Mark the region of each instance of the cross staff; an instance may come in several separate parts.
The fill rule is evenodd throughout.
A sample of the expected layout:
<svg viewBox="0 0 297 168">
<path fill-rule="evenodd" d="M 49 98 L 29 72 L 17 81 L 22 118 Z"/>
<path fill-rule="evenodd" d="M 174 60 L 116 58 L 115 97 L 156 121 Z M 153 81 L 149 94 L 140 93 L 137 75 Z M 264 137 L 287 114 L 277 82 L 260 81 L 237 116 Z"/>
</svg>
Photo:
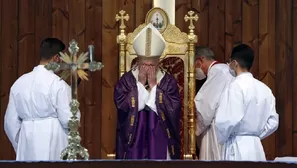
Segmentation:
<svg viewBox="0 0 297 168">
<path fill-rule="evenodd" d="M 124 23 L 125 19 L 127 21 L 129 20 L 129 16 L 128 14 L 124 15 L 126 12 L 123 10 L 122 10 L 118 13 L 121 15 L 116 14 L 115 20 L 118 22 L 119 20 L 120 22 L 120 33 L 117 37 L 117 43 L 120 44 L 120 49 L 119 58 L 120 62 L 119 71 L 119 76 L 122 76 L 124 74 L 125 70 L 125 50 L 126 42 L 127 38 L 125 34 L 125 29 L 126 27 Z"/>
<path fill-rule="evenodd" d="M 126 27 L 124 23 L 124 20 L 128 21 L 129 19 L 129 15 L 127 14 L 124 16 L 124 15 L 126 12 L 123 10 L 122 10 L 118 13 L 120 13 L 120 15 L 116 14 L 116 19 L 115 17 L 116 21 L 119 21 L 119 19 L 121 23 L 120 28 L 121 29 L 125 29 Z"/>
<path fill-rule="evenodd" d="M 190 11 L 188 12 L 189 16 L 187 15 L 185 15 L 184 20 L 187 21 L 185 22 L 190 21 L 189 27 L 188 28 L 193 31 L 193 30 L 195 27 L 193 23 L 193 19 L 195 21 L 197 21 L 199 18 L 197 14 L 194 16 L 193 17 L 194 13 L 193 11 Z"/>
<path fill-rule="evenodd" d="M 88 160 L 89 158 L 88 150 L 86 148 L 82 147 L 80 143 L 81 139 L 78 129 L 80 124 L 76 115 L 79 110 L 79 103 L 77 99 L 77 80 L 78 76 L 84 80 L 88 80 L 87 75 L 83 70 L 88 68 L 92 72 L 103 69 L 103 63 L 94 61 L 93 54 L 94 46 L 90 45 L 89 48 L 89 53 L 81 53 L 79 57 L 76 56 L 79 50 L 78 43 L 73 39 L 69 44 L 68 50 L 70 54 L 70 58 L 66 53 L 61 53 L 61 59 L 66 63 L 59 63 L 51 62 L 45 66 L 48 70 L 52 70 L 55 72 L 62 70 L 64 70 L 62 73 L 62 78 L 66 79 L 71 74 L 71 94 L 70 111 L 72 112 L 72 116 L 69 121 L 68 125 L 70 129 L 68 137 L 68 145 L 61 153 L 61 159 L 76 160 L 77 156 L 81 156 L 83 159 Z M 84 63 L 88 59 L 87 55 L 90 54 L 90 63 Z"/>
</svg>

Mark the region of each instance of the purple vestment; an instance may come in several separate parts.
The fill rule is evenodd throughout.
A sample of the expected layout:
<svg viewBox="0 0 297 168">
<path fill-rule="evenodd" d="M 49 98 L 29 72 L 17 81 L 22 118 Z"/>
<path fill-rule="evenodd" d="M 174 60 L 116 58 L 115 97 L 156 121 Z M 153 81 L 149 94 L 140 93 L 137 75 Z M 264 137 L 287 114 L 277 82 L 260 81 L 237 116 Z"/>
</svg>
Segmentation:
<svg viewBox="0 0 297 168">
<path fill-rule="evenodd" d="M 180 98 L 178 86 L 176 81 L 173 76 L 166 73 L 157 86 L 156 93 L 156 104 L 158 115 L 147 106 L 142 110 L 138 112 L 138 95 L 137 82 L 131 70 L 123 75 L 116 85 L 114 95 L 114 99 L 118 112 L 118 116 L 116 138 L 116 159 L 167 159 L 167 147 L 169 152 L 171 159 L 180 159 L 181 138 L 179 134 L 180 130 L 181 99 Z"/>
</svg>

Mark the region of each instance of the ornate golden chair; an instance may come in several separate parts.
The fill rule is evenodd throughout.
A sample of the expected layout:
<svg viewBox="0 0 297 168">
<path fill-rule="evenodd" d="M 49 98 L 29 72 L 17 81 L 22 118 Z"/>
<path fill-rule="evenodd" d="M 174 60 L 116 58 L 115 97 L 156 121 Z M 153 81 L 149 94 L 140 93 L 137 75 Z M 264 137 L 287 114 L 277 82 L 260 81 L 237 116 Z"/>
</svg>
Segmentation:
<svg viewBox="0 0 297 168">
<path fill-rule="evenodd" d="M 140 25 L 132 33 L 125 34 L 125 27 L 124 21 L 129 21 L 129 15 L 123 10 L 119 12 L 119 15 L 116 15 L 116 20 L 120 22 L 120 33 L 117 38 L 117 42 L 120 46 L 119 61 L 120 59 L 119 70 L 119 75 L 120 77 L 126 72 L 130 70 L 137 61 L 137 57 L 132 44 L 135 37 L 148 23 L 152 23 L 156 27 L 157 27 L 162 34 L 166 42 L 166 48 L 161 57 L 161 67 L 176 78 L 178 82 L 180 93 L 182 97 L 183 104 L 181 113 L 183 117 L 180 120 L 180 125 L 181 127 L 180 134 L 182 138 L 182 152 L 181 159 L 191 159 L 196 156 L 195 119 L 195 109 L 193 100 L 195 96 L 195 86 L 194 47 L 197 42 L 197 37 L 194 33 L 194 29 L 193 20 L 197 21 L 199 17 L 189 10 L 188 15 L 185 15 L 185 21 L 190 21 L 189 34 L 180 31 L 180 29 L 175 26 L 170 24 L 166 12 L 160 8 L 152 8 L 147 14 L 145 23 Z M 115 154 L 109 154 L 108 158 L 113 158 Z"/>
</svg>

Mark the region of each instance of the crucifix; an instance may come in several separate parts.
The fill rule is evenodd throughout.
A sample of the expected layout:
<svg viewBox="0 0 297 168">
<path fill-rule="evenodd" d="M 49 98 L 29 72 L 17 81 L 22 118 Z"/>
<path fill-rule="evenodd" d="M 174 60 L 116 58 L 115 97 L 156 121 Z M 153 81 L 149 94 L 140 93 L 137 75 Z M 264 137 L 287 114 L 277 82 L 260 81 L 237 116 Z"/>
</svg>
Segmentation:
<svg viewBox="0 0 297 168">
<path fill-rule="evenodd" d="M 68 50 L 70 54 L 70 56 L 67 55 L 67 53 L 60 53 L 62 59 L 64 63 L 59 63 L 51 62 L 45 66 L 46 69 L 51 70 L 55 72 L 62 70 L 61 78 L 65 80 L 70 75 L 71 81 L 70 79 L 71 85 L 71 95 L 70 110 L 72 114 L 68 124 L 70 130 L 68 136 L 68 145 L 61 153 L 60 157 L 64 160 L 77 160 L 78 155 L 79 156 L 87 161 L 89 158 L 88 150 L 80 145 L 81 138 L 78 129 L 80 125 L 79 121 L 77 117 L 77 113 L 79 110 L 79 105 L 77 93 L 77 84 L 78 76 L 83 80 L 88 80 L 87 75 L 83 70 L 87 69 L 91 72 L 95 71 L 100 70 L 104 67 L 102 63 L 94 61 L 94 45 L 88 45 L 89 52 L 81 53 L 79 57 L 77 56 L 79 50 L 78 43 L 73 39 L 69 44 Z M 90 61 L 89 63 L 84 62 L 88 59 L 88 54 Z"/>
</svg>

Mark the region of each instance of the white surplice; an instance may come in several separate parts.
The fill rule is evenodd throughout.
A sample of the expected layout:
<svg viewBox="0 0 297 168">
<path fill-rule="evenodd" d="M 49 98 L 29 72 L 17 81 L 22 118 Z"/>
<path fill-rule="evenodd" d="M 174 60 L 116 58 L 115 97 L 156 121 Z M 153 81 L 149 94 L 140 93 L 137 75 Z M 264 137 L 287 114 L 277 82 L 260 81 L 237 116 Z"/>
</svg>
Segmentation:
<svg viewBox="0 0 297 168">
<path fill-rule="evenodd" d="M 10 90 L 9 103 L 5 114 L 4 125 L 5 131 L 16 152 L 16 160 L 60 160 L 60 153 L 67 145 L 68 122 L 71 116 L 69 104 L 71 99 L 71 90 L 68 84 L 62 80 L 51 71 L 49 71 L 42 65 L 35 67 L 33 71 L 22 76 L 14 83 Z M 80 113 L 78 113 L 78 117 L 80 118 Z"/>
<path fill-rule="evenodd" d="M 216 112 L 217 107 L 218 107 L 221 95 L 226 86 L 234 79 L 229 72 L 229 66 L 225 64 L 214 64 L 214 61 L 210 66 L 208 70 L 207 78 L 205 82 L 197 94 L 195 98 L 195 103 L 197 115 L 197 124 L 196 135 L 199 136 L 198 139 L 201 139 L 201 144 L 197 144 L 201 147 L 200 148 L 199 160 L 221 160 L 221 145 L 217 141 L 217 139 L 214 124 L 214 119 Z"/>
<path fill-rule="evenodd" d="M 278 128 L 279 118 L 275 108 L 275 98 L 268 86 L 253 77 L 252 73 L 243 73 L 238 76 L 235 79 L 224 92 L 222 96 L 215 120 L 215 124 L 219 143 L 224 144 L 224 148 L 222 151 L 222 160 L 248 161 L 265 161 L 266 159 L 261 140 L 273 133 Z"/>
<path fill-rule="evenodd" d="M 139 71 L 137 67 L 133 70 L 132 71 L 133 75 L 135 78 L 137 82 L 138 94 L 138 111 L 140 111 L 142 110 L 147 106 L 158 115 L 157 110 L 156 103 L 156 91 L 157 85 L 155 85 L 149 92 L 145 87 L 145 86 L 138 81 L 138 77 Z M 161 81 L 165 74 L 160 70 L 159 69 L 156 76 L 157 80 L 157 84 L 158 83 Z M 171 160 L 169 152 L 167 147 L 167 160 Z"/>
</svg>

